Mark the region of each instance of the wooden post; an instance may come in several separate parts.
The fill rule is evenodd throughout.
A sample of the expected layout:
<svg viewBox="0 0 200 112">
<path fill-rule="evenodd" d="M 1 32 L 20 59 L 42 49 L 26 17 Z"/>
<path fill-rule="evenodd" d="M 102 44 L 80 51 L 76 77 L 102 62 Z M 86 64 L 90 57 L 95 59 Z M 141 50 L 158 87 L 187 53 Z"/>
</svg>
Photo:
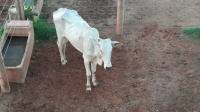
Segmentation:
<svg viewBox="0 0 200 112">
<path fill-rule="evenodd" d="M 24 0 L 15 0 L 16 9 L 19 15 L 19 19 L 21 20 L 25 20 L 24 6 L 23 1 Z"/>
<path fill-rule="evenodd" d="M 123 35 L 124 20 L 124 12 L 125 4 L 125 0 L 118 0 L 117 5 L 118 3 L 117 8 L 117 22 L 116 31 L 117 35 Z"/>
<path fill-rule="evenodd" d="M 1 90 L 3 93 L 7 93 L 10 92 L 10 87 L 9 82 L 7 78 L 6 72 L 4 64 L 2 57 L 2 53 L 0 53 L 0 82 Z"/>
</svg>

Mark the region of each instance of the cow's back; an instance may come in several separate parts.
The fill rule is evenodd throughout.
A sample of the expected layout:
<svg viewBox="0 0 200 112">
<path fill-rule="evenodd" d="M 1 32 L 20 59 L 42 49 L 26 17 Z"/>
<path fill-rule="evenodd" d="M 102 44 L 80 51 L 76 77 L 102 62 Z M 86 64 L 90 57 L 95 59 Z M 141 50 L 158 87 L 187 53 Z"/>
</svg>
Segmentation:
<svg viewBox="0 0 200 112">
<path fill-rule="evenodd" d="M 99 34 L 97 30 L 95 28 L 91 28 L 86 21 L 81 18 L 76 11 L 64 8 L 59 8 L 58 10 L 53 13 L 53 17 L 57 33 L 58 37 L 66 37 L 74 47 L 78 50 L 83 53 L 83 48 L 84 50 L 83 44 L 87 43 L 88 44 L 92 44 L 92 43 L 88 41 L 90 41 L 92 40 L 88 38 L 94 37 L 92 38 L 99 38 Z"/>
</svg>

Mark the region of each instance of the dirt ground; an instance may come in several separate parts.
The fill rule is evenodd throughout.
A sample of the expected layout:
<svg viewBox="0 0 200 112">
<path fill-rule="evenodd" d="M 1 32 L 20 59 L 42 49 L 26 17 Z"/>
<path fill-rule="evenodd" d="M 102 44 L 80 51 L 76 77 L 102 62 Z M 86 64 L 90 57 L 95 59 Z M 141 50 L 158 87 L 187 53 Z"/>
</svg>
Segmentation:
<svg viewBox="0 0 200 112">
<path fill-rule="evenodd" d="M 55 8 L 68 6 L 79 11 L 82 16 L 93 26 L 97 27 L 102 38 L 110 37 L 114 40 L 122 42 L 123 46 L 114 49 L 112 57 L 113 68 L 110 70 L 104 70 L 102 66 L 98 66 L 97 71 L 97 79 L 101 86 L 93 89 L 92 94 L 87 94 L 85 90 L 86 80 L 85 71 L 83 63 L 82 54 L 75 49 L 69 44 L 67 46 L 67 59 L 69 63 L 65 68 L 60 64 L 60 58 L 57 46 L 55 41 L 49 44 L 41 45 L 35 44 L 25 84 L 17 84 L 11 83 L 11 91 L 8 95 L 0 93 L 0 112 L 86 112 L 199 112 L 200 110 L 200 59 L 200 41 L 190 39 L 180 33 L 180 29 L 186 27 L 196 27 L 200 26 L 199 18 L 200 8 L 199 10 L 200 0 L 194 0 L 190 1 L 184 0 L 153 0 L 149 1 L 141 0 L 126 0 L 125 28 L 123 36 L 116 36 L 115 32 L 116 0 L 107 1 L 103 0 L 85 0 L 88 2 L 78 1 L 74 2 L 70 0 L 66 3 L 61 0 L 57 2 L 49 0 L 45 2 L 43 12 L 46 16 L 47 22 L 52 23 L 51 14 Z M 95 3 L 98 10 L 104 10 L 97 13 L 88 11 L 95 8 Z M 104 17 L 101 16 L 103 12 L 108 10 L 109 13 L 104 13 Z M 84 10 L 80 10 L 81 6 Z"/>
</svg>

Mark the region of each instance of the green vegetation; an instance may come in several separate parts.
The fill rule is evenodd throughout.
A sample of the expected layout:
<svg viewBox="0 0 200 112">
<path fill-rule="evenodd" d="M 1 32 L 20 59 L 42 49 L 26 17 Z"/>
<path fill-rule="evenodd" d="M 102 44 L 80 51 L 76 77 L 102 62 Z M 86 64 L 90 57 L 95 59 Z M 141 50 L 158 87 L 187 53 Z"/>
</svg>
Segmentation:
<svg viewBox="0 0 200 112">
<path fill-rule="evenodd" d="M 4 31 L 4 27 L 2 26 L 0 26 L 0 40 L 1 38 L 1 37 Z"/>
<path fill-rule="evenodd" d="M 55 28 L 46 23 L 45 21 L 41 19 L 38 19 L 33 22 L 33 23 L 35 35 L 35 40 L 39 42 L 40 43 L 48 42 L 56 35 L 56 31 Z"/>
<path fill-rule="evenodd" d="M 196 39 L 200 39 L 200 28 L 185 28 L 187 29 L 183 29 L 181 32 L 189 37 L 196 38 Z"/>
<path fill-rule="evenodd" d="M 26 4 L 27 10 L 25 10 L 25 19 L 28 19 L 32 21 L 34 20 L 34 16 L 37 16 L 38 14 L 34 12 L 32 12 L 32 7 L 31 9 L 32 5 L 30 4 Z"/>
<path fill-rule="evenodd" d="M 54 27 L 49 25 L 50 24 L 48 24 L 42 19 L 40 19 L 34 20 L 34 16 L 37 16 L 37 13 L 32 12 L 32 8 L 31 10 L 32 5 L 30 4 L 25 5 L 27 6 L 27 10 L 25 12 L 25 18 L 30 20 L 34 22 L 33 23 L 35 38 L 36 42 L 41 43 L 48 42 L 56 35 L 56 31 Z"/>
</svg>

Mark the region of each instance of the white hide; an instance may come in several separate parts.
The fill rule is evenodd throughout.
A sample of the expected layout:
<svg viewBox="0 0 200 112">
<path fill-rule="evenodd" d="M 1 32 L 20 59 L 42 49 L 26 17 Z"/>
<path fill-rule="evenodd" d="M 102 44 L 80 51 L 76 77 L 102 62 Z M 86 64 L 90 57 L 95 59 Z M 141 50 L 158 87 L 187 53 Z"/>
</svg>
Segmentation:
<svg viewBox="0 0 200 112">
<path fill-rule="evenodd" d="M 106 39 L 102 39 L 99 37 L 99 33 L 97 29 L 95 28 L 90 27 L 86 21 L 82 19 L 82 17 L 75 10 L 71 10 L 66 8 L 59 8 L 57 11 L 53 12 L 53 18 L 58 38 L 57 44 L 58 44 L 60 54 L 61 58 L 61 62 L 64 66 L 67 62 L 65 55 L 65 51 L 66 43 L 69 41 L 73 46 L 74 47 L 83 54 L 84 63 L 86 71 L 87 80 L 86 89 L 87 91 L 91 91 L 90 78 L 91 74 L 92 76 L 92 81 L 94 86 L 97 86 L 98 84 L 96 81 L 95 73 L 96 71 L 96 66 L 97 64 L 102 65 L 103 62 L 104 64 L 104 68 L 109 70 L 112 66 L 111 61 L 111 57 L 113 46 L 113 45 L 118 44 L 120 43 L 116 41 L 111 41 L 111 39 L 110 38 Z M 91 64 L 91 71 L 90 68 L 90 62 Z"/>
</svg>

